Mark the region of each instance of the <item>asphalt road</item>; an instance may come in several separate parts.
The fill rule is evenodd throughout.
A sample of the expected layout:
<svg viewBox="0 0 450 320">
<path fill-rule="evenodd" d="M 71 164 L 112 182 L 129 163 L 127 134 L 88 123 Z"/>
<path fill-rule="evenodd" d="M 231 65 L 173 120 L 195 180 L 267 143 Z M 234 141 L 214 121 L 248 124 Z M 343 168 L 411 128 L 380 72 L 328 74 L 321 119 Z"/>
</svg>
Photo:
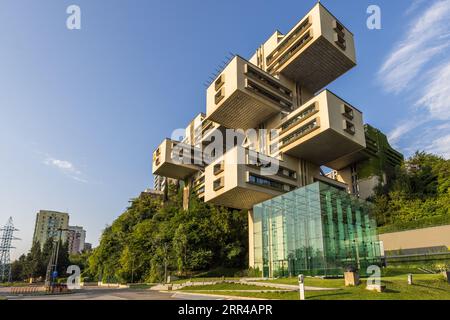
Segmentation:
<svg viewBox="0 0 450 320">
<path fill-rule="evenodd" d="M 87 289 L 83 289 L 78 292 L 69 294 L 59 295 L 18 296 L 7 296 L 8 300 L 224 300 L 228 298 L 213 297 L 204 295 L 197 295 L 185 294 L 181 292 L 162 292 L 151 290 L 127 289 L 96 288 L 89 288 Z"/>
</svg>

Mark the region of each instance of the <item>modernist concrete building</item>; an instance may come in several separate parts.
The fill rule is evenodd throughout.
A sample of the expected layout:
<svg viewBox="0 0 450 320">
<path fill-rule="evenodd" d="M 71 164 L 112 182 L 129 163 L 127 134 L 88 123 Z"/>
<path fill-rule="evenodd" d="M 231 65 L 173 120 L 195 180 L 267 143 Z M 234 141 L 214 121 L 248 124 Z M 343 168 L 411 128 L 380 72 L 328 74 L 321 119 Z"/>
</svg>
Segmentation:
<svg viewBox="0 0 450 320">
<path fill-rule="evenodd" d="M 232 208 L 249 210 L 249 265 L 255 267 L 253 208 L 257 204 L 317 182 L 351 193 L 358 197 L 361 193 L 356 168 L 357 164 L 379 156 L 378 147 L 374 149 L 372 139 L 364 125 L 362 112 L 358 108 L 324 87 L 357 65 L 353 34 L 319 2 L 286 34 L 277 31 L 259 47 L 250 59 L 234 56 L 212 82 L 206 91 L 206 114 L 200 113 L 187 127 L 181 140 L 176 133 L 163 141 L 153 153 L 153 170 L 158 186 L 162 177 L 184 181 L 184 207 L 189 206 L 189 197 L 195 195 L 207 202 Z M 402 156 L 389 148 L 389 152 L 394 153 L 392 166 L 398 164 Z M 370 180 L 364 188 L 364 197 L 369 195 L 374 182 Z M 376 179 L 382 174 L 378 170 L 364 178 Z M 227 129 L 237 129 L 233 137 L 229 138 Z M 220 141 L 223 136 L 228 138 Z"/>
<path fill-rule="evenodd" d="M 38 242 L 41 246 L 41 250 L 49 238 L 58 239 L 60 235 L 59 229 L 68 229 L 69 217 L 68 213 L 44 210 L 40 210 L 37 214 L 36 219 L 34 232 L 33 239 L 33 243 Z M 61 238 L 63 242 L 67 241 L 67 232 L 62 230 L 61 234 Z"/>
<path fill-rule="evenodd" d="M 81 253 L 85 248 L 86 231 L 80 226 L 69 226 L 68 228 L 67 235 L 67 239 L 68 243 L 69 251 L 70 254 L 74 254 Z"/>
</svg>

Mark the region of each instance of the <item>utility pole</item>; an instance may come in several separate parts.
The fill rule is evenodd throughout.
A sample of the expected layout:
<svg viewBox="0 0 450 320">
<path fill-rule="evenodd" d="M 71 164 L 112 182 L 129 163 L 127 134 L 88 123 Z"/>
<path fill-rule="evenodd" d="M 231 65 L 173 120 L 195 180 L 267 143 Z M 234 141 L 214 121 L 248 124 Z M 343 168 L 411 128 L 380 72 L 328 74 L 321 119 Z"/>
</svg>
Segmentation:
<svg viewBox="0 0 450 320">
<path fill-rule="evenodd" d="M 55 247 L 55 242 L 53 245 L 52 254 L 51 256 L 47 267 L 45 285 L 47 287 L 51 287 L 54 285 L 53 281 L 55 273 L 56 271 L 57 273 L 57 265 L 58 261 L 59 249 L 62 238 L 62 232 L 65 231 L 69 231 L 69 229 L 64 229 L 60 228 L 59 230 L 58 228 L 59 234 L 59 236 Z"/>
<path fill-rule="evenodd" d="M 2 233 L 0 239 L 0 282 L 11 282 L 11 266 L 10 255 L 11 249 L 15 249 L 12 245 L 12 240 L 21 240 L 18 238 L 14 237 L 14 232 L 19 230 L 14 227 L 12 217 L 10 217 L 6 225 L 0 229 Z"/>
</svg>

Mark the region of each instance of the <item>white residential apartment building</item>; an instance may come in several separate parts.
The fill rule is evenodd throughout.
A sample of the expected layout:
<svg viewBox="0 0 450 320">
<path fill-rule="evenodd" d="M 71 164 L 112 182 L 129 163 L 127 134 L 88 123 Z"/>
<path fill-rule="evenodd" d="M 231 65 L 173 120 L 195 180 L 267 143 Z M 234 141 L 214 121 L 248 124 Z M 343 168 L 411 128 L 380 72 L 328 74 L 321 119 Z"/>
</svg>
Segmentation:
<svg viewBox="0 0 450 320">
<path fill-rule="evenodd" d="M 85 248 L 86 231 L 80 226 L 70 226 L 68 227 L 67 238 L 69 248 L 69 252 L 70 254 L 74 254 L 81 253 Z"/>
<path fill-rule="evenodd" d="M 62 230 L 67 230 L 69 221 L 69 214 L 61 212 L 44 210 L 40 210 L 36 215 L 36 219 L 34 232 L 33 239 L 33 243 L 38 242 L 40 243 L 42 249 L 47 240 L 51 238 L 55 240 L 61 236 L 62 241 L 65 242 L 67 239 L 67 232 Z"/>
</svg>

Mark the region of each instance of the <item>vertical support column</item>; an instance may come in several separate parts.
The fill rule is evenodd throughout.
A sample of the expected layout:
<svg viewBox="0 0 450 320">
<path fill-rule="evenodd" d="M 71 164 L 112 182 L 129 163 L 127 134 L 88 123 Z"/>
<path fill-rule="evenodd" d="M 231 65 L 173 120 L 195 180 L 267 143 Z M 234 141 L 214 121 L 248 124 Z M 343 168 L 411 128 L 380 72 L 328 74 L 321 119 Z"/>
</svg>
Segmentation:
<svg viewBox="0 0 450 320">
<path fill-rule="evenodd" d="M 185 181 L 183 189 L 183 208 L 184 210 L 188 210 L 189 209 L 190 195 L 190 183 L 189 181 Z"/>
<path fill-rule="evenodd" d="M 248 233 L 249 241 L 248 245 L 249 259 L 249 268 L 254 268 L 255 264 L 254 261 L 254 236 L 253 213 L 253 209 L 249 209 L 248 212 Z"/>
</svg>

